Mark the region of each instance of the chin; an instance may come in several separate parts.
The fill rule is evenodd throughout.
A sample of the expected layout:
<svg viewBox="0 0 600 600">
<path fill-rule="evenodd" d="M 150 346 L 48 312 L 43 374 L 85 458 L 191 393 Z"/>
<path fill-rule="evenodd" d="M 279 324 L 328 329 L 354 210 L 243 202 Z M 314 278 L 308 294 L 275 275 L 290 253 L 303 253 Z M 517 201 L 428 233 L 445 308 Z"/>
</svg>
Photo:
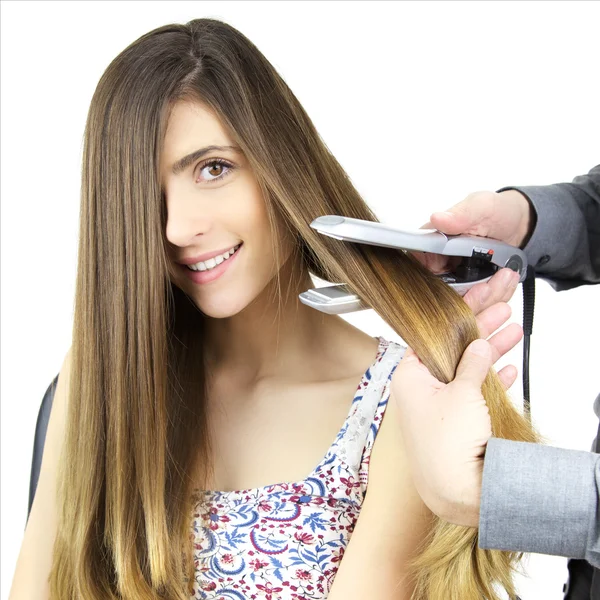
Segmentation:
<svg viewBox="0 0 600 600">
<path fill-rule="evenodd" d="M 225 299 L 217 298 L 200 302 L 196 301 L 196 304 L 203 314 L 208 317 L 218 319 L 222 319 L 232 317 L 243 311 L 250 303 L 252 299 L 248 298 L 240 298 L 229 298 Z"/>
<path fill-rule="evenodd" d="M 252 307 L 256 308 L 257 304 L 266 306 L 272 303 L 272 296 L 274 292 L 270 284 L 274 283 L 274 274 L 267 269 L 263 271 L 255 273 L 255 277 L 236 277 L 233 281 L 221 286 L 214 286 L 208 285 L 202 289 L 190 290 L 189 294 L 198 308 L 205 316 L 216 319 L 221 319 L 233 317 Z"/>
</svg>

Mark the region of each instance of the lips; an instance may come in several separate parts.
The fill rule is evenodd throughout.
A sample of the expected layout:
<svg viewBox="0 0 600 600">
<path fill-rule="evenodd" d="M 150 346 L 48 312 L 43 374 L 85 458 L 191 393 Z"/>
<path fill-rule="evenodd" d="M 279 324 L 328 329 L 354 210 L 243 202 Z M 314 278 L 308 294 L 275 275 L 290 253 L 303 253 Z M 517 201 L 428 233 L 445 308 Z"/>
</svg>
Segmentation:
<svg viewBox="0 0 600 600">
<path fill-rule="evenodd" d="M 214 251 L 209 252 L 204 254 L 193 257 L 184 258 L 178 261 L 181 265 L 189 265 L 196 264 L 199 262 L 204 262 L 210 259 L 220 255 L 237 246 L 244 242 L 238 242 L 220 250 Z"/>
<path fill-rule="evenodd" d="M 240 244 L 237 250 L 227 259 L 212 269 L 203 271 L 194 271 L 184 265 L 180 266 L 186 277 L 196 284 L 205 284 L 213 282 L 221 277 L 232 268 L 243 248 L 243 244 Z M 220 254 L 218 253 L 212 253 L 212 256 L 206 254 L 206 260 Z M 193 259 L 198 263 L 197 259 Z M 194 263 L 186 263 L 189 264 L 196 264 Z M 225 249 L 225 252 L 229 249 Z"/>
</svg>

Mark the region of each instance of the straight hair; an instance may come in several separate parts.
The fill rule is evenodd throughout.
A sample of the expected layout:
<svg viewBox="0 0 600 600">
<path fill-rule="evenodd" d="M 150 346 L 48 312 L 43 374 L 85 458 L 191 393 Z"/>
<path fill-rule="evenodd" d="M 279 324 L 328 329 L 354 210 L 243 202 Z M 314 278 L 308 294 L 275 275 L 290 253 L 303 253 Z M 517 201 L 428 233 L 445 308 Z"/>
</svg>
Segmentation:
<svg viewBox="0 0 600 600">
<path fill-rule="evenodd" d="M 294 241 L 295 255 L 312 275 L 333 282 L 346 281 L 418 355 L 437 380 L 450 382 L 466 346 L 480 336 L 473 313 L 459 295 L 408 254 L 380 247 L 344 243 L 318 234 L 308 225 L 317 216 L 334 213 L 365 220 L 377 220 L 319 134 L 294 94 L 259 50 L 240 31 L 215 19 L 195 19 L 186 24 L 168 24 L 143 35 L 112 60 L 95 89 L 86 124 L 83 157 L 79 246 L 72 348 L 72 362 L 66 434 L 60 465 L 58 494 L 59 522 L 50 577 L 51 599 L 68 600 L 189 598 L 194 580 L 191 523 L 194 487 L 210 473 L 205 401 L 208 375 L 203 358 L 203 315 L 183 292 L 172 284 L 172 266 L 167 254 L 165 197 L 160 181 L 161 153 L 170 112 L 177 101 L 200 102 L 215 113 L 244 153 L 262 190 L 275 240 L 285 231 Z M 520 554 L 479 549 L 476 529 L 454 525 L 435 517 L 430 533 L 422 544 L 411 567 L 416 584 L 413 600 L 499 600 L 498 587 L 515 597 L 512 576 Z M 529 442 L 539 441 L 529 422 L 514 408 L 493 369 L 481 387 L 491 415 L 493 436 Z M 276 302 L 283 297 L 278 277 Z"/>
</svg>

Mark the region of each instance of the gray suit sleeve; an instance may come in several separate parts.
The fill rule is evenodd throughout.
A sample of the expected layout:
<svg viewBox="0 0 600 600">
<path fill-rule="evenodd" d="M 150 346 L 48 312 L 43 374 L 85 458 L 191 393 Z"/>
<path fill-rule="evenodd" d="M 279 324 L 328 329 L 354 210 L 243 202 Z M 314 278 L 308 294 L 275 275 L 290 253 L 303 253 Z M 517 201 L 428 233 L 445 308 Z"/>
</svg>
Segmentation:
<svg viewBox="0 0 600 600">
<path fill-rule="evenodd" d="M 542 445 L 491 438 L 487 445 L 484 464 L 480 516 L 479 547 L 485 548 L 549 554 L 584 559 L 600 569 L 600 454 L 557 448 Z M 572 182 L 545 186 L 512 187 L 525 195 L 534 209 L 536 221 L 531 235 L 523 249 L 538 275 L 545 279 L 558 291 L 600 282 L 600 164 L 586 175 L 578 177 Z"/>
<path fill-rule="evenodd" d="M 523 249 L 530 264 L 534 266 L 537 275 L 547 280 L 558 291 L 566 290 L 580 285 L 600 283 L 600 164 L 590 170 L 588 174 L 577 177 L 570 183 L 562 183 L 545 186 L 514 186 L 503 188 L 499 191 L 514 189 L 522 193 L 529 201 L 534 210 L 534 215 L 537 221 L 531 237 Z"/>
<path fill-rule="evenodd" d="M 600 489 L 600 455 L 590 452 L 564 449 L 536 444 L 492 438 L 487 443 L 484 467 L 479 530 L 479 546 L 483 548 L 548 554 L 585 559 L 591 564 L 600 568 L 600 543 L 598 494 Z"/>
</svg>

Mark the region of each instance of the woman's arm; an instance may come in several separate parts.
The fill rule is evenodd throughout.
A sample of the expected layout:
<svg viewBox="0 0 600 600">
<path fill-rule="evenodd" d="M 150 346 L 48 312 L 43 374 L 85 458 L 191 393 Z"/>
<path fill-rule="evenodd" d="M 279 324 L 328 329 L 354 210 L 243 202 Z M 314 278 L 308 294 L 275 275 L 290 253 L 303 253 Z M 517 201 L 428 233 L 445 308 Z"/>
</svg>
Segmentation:
<svg viewBox="0 0 600 600">
<path fill-rule="evenodd" d="M 408 562 L 415 556 L 417 548 L 431 528 L 433 516 L 416 491 L 409 470 L 397 421 L 399 417 L 395 402 L 390 398 L 371 455 L 367 493 L 353 533 L 328 596 L 329 600 L 345 600 L 371 598 L 379 600 L 409 600 L 413 591 L 413 585 L 407 573 Z"/>
<path fill-rule="evenodd" d="M 68 392 L 67 388 L 70 375 L 70 350 L 66 356 L 58 379 L 47 429 L 39 480 L 19 555 L 10 593 L 9 600 L 47 600 L 50 596 L 48 580 L 51 568 L 53 548 L 57 526 L 57 505 L 56 500 L 58 463 L 64 438 Z"/>
</svg>

